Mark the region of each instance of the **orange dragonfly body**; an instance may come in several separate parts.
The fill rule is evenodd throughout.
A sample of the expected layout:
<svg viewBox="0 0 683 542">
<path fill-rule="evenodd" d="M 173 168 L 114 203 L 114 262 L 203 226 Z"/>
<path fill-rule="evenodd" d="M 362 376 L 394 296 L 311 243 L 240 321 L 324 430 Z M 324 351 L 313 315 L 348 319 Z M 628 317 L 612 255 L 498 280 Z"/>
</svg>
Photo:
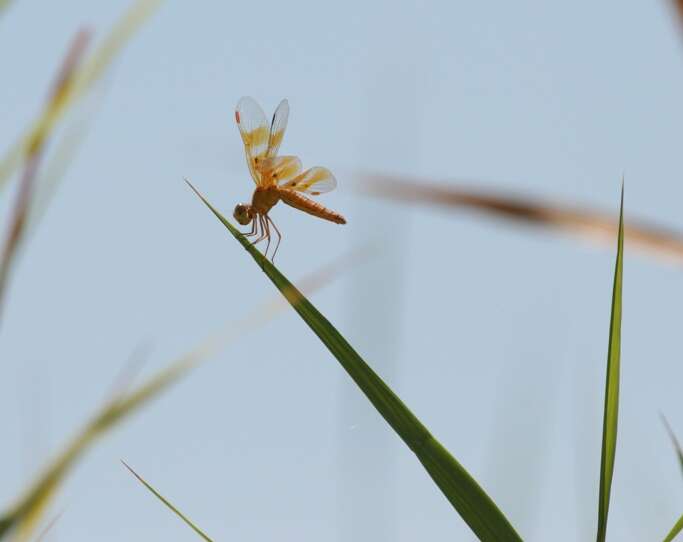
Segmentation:
<svg viewBox="0 0 683 542">
<path fill-rule="evenodd" d="M 271 225 L 279 239 L 273 254 L 273 260 L 282 236 L 268 214 L 271 208 L 280 201 L 314 216 L 343 225 L 347 222 L 340 214 L 325 207 L 303 194 L 309 194 L 315 196 L 333 190 L 336 186 L 336 179 L 328 169 L 321 167 L 314 167 L 302 172 L 301 161 L 295 156 L 281 156 L 277 155 L 288 122 L 289 106 L 286 99 L 280 102 L 268 127 L 265 115 L 260 106 L 250 97 L 243 97 L 237 104 L 235 117 L 244 145 L 247 162 L 251 176 L 256 184 L 251 203 L 238 204 L 235 208 L 233 216 L 242 225 L 251 225 L 251 229 L 245 236 L 257 236 L 253 244 L 267 239 L 266 257 L 270 246 Z"/>
</svg>

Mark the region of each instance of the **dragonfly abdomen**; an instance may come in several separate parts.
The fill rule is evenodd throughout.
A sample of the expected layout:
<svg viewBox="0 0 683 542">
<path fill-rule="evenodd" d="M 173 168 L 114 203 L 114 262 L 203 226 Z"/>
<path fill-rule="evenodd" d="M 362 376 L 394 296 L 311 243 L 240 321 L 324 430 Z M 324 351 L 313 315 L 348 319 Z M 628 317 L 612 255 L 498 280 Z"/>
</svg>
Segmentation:
<svg viewBox="0 0 683 542">
<path fill-rule="evenodd" d="M 295 208 L 317 217 L 339 224 L 344 224 L 347 222 L 342 215 L 325 207 L 317 202 L 310 199 L 298 192 L 286 189 L 279 189 L 279 195 L 281 200 L 287 204 Z"/>
</svg>

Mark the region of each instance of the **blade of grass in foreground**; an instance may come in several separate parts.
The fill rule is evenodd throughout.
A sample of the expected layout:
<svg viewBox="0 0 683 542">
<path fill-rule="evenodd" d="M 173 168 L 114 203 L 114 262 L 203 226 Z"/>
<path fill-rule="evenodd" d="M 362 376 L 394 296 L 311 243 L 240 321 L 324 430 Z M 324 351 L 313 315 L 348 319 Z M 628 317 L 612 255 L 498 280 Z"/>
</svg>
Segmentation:
<svg viewBox="0 0 683 542">
<path fill-rule="evenodd" d="M 373 370 L 365 362 L 321 313 L 233 226 L 187 181 L 189 185 L 205 204 L 247 251 L 311 329 L 321 340 L 383 417 L 416 455 L 438 487 L 480 540 L 487 541 L 521 541 L 520 537 L 493 501 L 471 476 L 432 435 Z"/>
<path fill-rule="evenodd" d="M 155 496 L 191 528 L 203 539 L 208 542 L 213 542 L 210 538 L 181 512 L 146 481 L 129 466 L 126 462 L 122 460 L 123 465 Z"/>
<path fill-rule="evenodd" d="M 674 526 L 665 538 L 663 542 L 669 542 L 673 541 L 676 536 L 683 530 L 683 514 L 678 520 Z"/>
<path fill-rule="evenodd" d="M 616 448 L 619 398 L 621 325 L 622 313 L 623 240 L 624 236 L 623 219 L 623 184 L 622 186 L 616 260 L 614 277 L 608 351 L 605 392 L 601 459 L 597 542 L 605 541 Z"/>
<path fill-rule="evenodd" d="M 153 399 L 160 395 L 205 360 L 245 333 L 265 323 L 286 307 L 280 296 L 257 308 L 244 318 L 232 323 L 224 330 L 211 336 L 195 348 L 130 392 L 114 396 L 69 443 L 63 452 L 57 457 L 11 509 L 0 516 L 0 541 L 11 532 L 16 531 L 25 539 L 32 533 L 55 492 L 67 474 L 77 461 L 95 441 L 124 421 Z M 301 282 L 305 291 L 312 292 L 329 283 L 351 264 L 356 264 L 367 255 L 365 250 L 356 250 L 308 275 Z"/>
</svg>

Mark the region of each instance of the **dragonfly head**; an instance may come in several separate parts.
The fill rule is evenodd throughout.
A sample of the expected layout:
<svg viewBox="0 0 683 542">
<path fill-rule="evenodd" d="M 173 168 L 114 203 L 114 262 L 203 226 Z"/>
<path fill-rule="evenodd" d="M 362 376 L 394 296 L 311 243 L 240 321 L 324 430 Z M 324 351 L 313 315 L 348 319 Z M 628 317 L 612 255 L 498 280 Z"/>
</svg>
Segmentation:
<svg viewBox="0 0 683 542">
<path fill-rule="evenodd" d="M 252 221 L 254 214 L 251 204 L 237 204 L 234 210 L 233 215 L 236 221 L 242 225 L 247 225 Z"/>
</svg>

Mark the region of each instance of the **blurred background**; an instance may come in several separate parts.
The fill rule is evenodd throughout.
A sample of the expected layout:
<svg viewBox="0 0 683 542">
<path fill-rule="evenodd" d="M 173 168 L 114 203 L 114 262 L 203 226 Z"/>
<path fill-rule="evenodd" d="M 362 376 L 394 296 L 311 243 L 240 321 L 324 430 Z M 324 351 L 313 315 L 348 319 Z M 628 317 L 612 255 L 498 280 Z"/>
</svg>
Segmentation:
<svg viewBox="0 0 683 542">
<path fill-rule="evenodd" d="M 680 137 L 683 118 L 683 44 L 674 8 L 665 1 L 642 3 L 576 1 L 568 4 L 522 2 L 165 2 L 141 28 L 90 95 L 69 112 L 61 129 L 87 118 L 88 133 L 40 225 L 32 232 L 12 273 L 0 327 L 0 411 L 2 415 L 0 502 L 6 507 L 101 403 L 137 345 L 152 345 L 143 373 L 151 375 L 213 331 L 275 296 L 275 289 L 182 181 L 185 175 L 224 213 L 251 197 L 252 188 L 232 110 L 242 95 L 253 95 L 269 114 L 287 96 L 292 111 L 281 153 L 299 155 L 306 166 L 323 165 L 334 171 L 340 186 L 320 202 L 346 215 L 346 227 L 320 221 L 280 204 L 271 215 L 285 235 L 275 263 L 293 281 L 370 241 L 377 249 L 374 257 L 340 269 L 340 277 L 310 298 L 488 492 L 526 540 L 587 540 L 595 536 L 606 352 L 616 242 L 600 247 L 549 231 L 483 218 L 477 214 L 364 196 L 362 174 L 370 172 L 505 191 L 617 213 L 622 175 L 625 179 L 625 213 L 683 230 Z M 112 433 L 80 462 L 60 491 L 51 513 L 64 512 L 46 540 L 196 540 L 196 536 L 149 495 L 119 464 L 123 458 L 216 540 L 473 540 L 473 535 L 418 463 L 298 316 L 290 309 L 264 326 L 256 327 Z M 680 266 L 626 249 L 620 422 L 608 538 L 621 541 L 662 539 L 682 510 L 683 492 L 678 463 L 658 414 L 662 412 L 683 433 L 681 402 L 680 310 L 683 285 Z M 105 2 L 15 0 L 0 14 L 0 150 L 10 146 L 43 106 L 48 89 L 74 33 L 86 23 L 100 39 L 131 4 L 126 0 Z M 0 203 L 5 229 L 16 190 L 14 182 Z"/>
</svg>

